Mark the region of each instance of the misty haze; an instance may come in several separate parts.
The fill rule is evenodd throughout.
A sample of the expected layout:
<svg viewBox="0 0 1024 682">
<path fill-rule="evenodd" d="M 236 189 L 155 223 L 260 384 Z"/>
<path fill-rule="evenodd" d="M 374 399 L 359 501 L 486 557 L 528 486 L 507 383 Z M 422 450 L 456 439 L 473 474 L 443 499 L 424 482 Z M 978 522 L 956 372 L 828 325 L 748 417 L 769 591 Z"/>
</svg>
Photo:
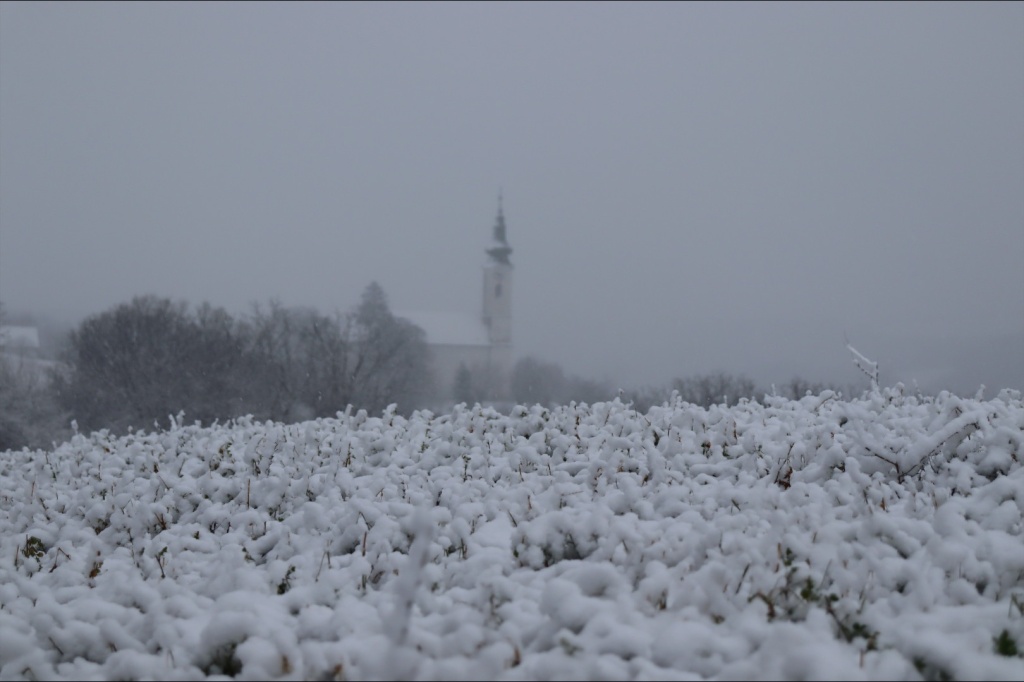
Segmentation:
<svg viewBox="0 0 1024 682">
<path fill-rule="evenodd" d="M 296 5 L 139 5 L 3 3 L 0 29 L 0 299 L 11 322 L 66 329 L 143 294 L 223 308 L 236 317 L 272 300 L 329 314 L 350 312 L 370 281 L 380 283 L 394 311 L 481 317 L 482 268 L 502 191 L 514 269 L 512 354 L 557 364 L 567 373 L 627 390 L 715 372 L 748 377 L 766 390 L 793 380 L 865 387 L 845 348 L 848 342 L 880 363 L 882 382 L 925 391 L 1024 388 L 1024 109 L 1022 12 L 1019 4 L 857 5 L 572 4 Z"/>
<path fill-rule="evenodd" d="M 0 2 L 0 679 L 711 679 L 1020 680 L 1024 672 L 1024 3 L 58 3 Z"/>
</svg>

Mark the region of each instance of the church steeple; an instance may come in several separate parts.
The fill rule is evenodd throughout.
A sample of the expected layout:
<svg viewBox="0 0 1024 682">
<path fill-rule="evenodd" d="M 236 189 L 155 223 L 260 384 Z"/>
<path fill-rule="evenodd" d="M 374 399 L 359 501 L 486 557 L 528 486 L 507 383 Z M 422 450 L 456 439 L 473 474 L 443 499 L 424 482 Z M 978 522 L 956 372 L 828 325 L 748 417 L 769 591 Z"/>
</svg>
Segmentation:
<svg viewBox="0 0 1024 682">
<path fill-rule="evenodd" d="M 486 250 L 486 252 L 490 257 L 492 262 L 510 266 L 509 256 L 512 250 L 507 241 L 505 220 L 503 210 L 502 194 L 499 190 L 498 205 L 498 211 L 495 224 L 493 230 L 493 247 Z"/>
<path fill-rule="evenodd" d="M 492 360 L 505 370 L 509 369 L 512 338 L 512 311 L 511 306 L 513 275 L 513 267 L 508 258 L 512 250 L 507 241 L 506 226 L 502 203 L 502 196 L 499 192 L 497 217 L 492 232 L 491 248 L 486 249 L 488 257 L 484 267 L 483 321 L 488 330 L 491 346 Z"/>
</svg>

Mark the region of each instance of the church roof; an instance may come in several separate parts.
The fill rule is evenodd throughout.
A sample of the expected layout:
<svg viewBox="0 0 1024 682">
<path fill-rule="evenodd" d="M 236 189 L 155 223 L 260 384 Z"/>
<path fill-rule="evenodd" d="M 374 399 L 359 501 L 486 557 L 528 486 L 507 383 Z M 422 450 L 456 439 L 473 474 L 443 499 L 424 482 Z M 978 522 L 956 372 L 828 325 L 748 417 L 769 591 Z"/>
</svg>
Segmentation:
<svg viewBox="0 0 1024 682">
<path fill-rule="evenodd" d="M 432 345 L 455 345 L 486 346 L 490 345 L 488 330 L 480 318 L 469 314 L 442 312 L 404 312 L 395 312 L 396 317 L 407 319 L 423 329 L 426 333 L 428 343 Z"/>
</svg>

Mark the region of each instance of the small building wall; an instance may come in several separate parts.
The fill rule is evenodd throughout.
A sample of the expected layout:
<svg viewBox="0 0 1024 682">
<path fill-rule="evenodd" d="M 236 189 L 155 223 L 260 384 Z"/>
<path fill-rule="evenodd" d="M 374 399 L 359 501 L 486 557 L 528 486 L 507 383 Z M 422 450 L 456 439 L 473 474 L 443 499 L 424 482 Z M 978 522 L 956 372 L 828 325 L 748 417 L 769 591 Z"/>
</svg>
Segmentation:
<svg viewBox="0 0 1024 682">
<path fill-rule="evenodd" d="M 37 328 L 28 326 L 2 325 L 0 329 L 0 350 L 11 353 L 34 356 L 38 353 L 40 346 L 39 334 Z"/>
</svg>

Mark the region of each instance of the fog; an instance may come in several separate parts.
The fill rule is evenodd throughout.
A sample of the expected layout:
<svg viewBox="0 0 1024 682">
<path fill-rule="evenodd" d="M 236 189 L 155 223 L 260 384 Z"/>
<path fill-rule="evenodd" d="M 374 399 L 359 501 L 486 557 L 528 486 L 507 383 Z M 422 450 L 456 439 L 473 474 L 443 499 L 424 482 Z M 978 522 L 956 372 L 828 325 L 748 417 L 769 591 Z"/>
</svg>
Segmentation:
<svg viewBox="0 0 1024 682">
<path fill-rule="evenodd" d="M 553 361 L 576 374 L 630 386 L 718 370 L 746 374 L 765 386 L 798 375 L 813 381 L 858 382 L 846 343 L 880 363 L 882 382 L 974 393 L 978 386 L 1024 388 L 1024 5 L 1017 3 L 728 3 L 402 4 L 352 3 L 5 3 L 0 4 L 0 298 L 6 309 L 75 322 L 144 293 L 224 307 L 237 314 L 271 298 L 328 312 L 351 309 L 370 280 L 380 282 L 396 310 L 478 312 L 484 251 L 502 193 L 515 273 L 513 308 L 515 351 Z"/>
</svg>

